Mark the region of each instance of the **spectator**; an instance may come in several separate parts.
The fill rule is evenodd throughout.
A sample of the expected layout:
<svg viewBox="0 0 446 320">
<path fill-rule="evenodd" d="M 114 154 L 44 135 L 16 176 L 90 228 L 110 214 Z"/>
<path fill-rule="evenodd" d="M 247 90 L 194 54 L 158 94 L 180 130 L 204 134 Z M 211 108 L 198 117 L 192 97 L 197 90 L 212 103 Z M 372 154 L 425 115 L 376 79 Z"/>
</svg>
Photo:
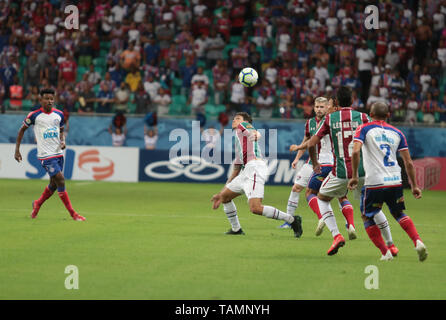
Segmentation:
<svg viewBox="0 0 446 320">
<path fill-rule="evenodd" d="M 404 108 L 403 107 L 403 103 L 402 99 L 397 96 L 398 95 L 392 93 L 390 97 L 389 105 L 391 114 L 391 121 L 396 122 L 403 122 L 406 116 L 406 113 Z"/>
<path fill-rule="evenodd" d="M 160 53 L 160 46 L 156 43 L 155 38 L 151 37 L 153 38 L 149 38 L 149 43 L 145 46 L 144 51 L 144 61 L 148 64 L 153 64 L 157 66 Z"/>
<path fill-rule="evenodd" d="M 126 136 L 122 131 L 120 128 L 116 128 L 114 132 L 111 133 L 112 139 L 112 145 L 116 147 L 120 147 L 124 145 L 126 137 Z"/>
<path fill-rule="evenodd" d="M 134 66 L 133 66 L 130 72 L 128 72 L 126 78 L 125 77 L 125 82 L 129 87 L 132 92 L 134 92 L 137 90 L 138 86 L 141 81 L 141 75 L 139 70 L 138 67 Z M 121 85 L 122 87 L 122 82 Z"/>
<path fill-rule="evenodd" d="M 322 66 L 322 62 L 320 60 L 316 60 L 316 65 L 313 69 L 315 73 L 315 78 L 319 80 L 318 81 L 320 88 L 325 88 L 326 86 L 326 81 L 328 81 L 330 77 L 326 68 Z"/>
<path fill-rule="evenodd" d="M 14 83 L 9 87 L 10 105 L 11 108 L 16 110 L 21 109 L 22 105 L 22 100 L 24 97 L 24 92 L 23 87 L 19 84 L 19 80 L 17 75 L 14 78 Z"/>
<path fill-rule="evenodd" d="M 138 86 L 138 90 L 135 92 L 133 101 L 132 102 L 137 105 L 136 106 L 135 113 L 138 114 L 145 114 L 148 112 L 153 111 L 152 100 L 150 95 L 144 88 L 143 84 L 140 82 Z"/>
<path fill-rule="evenodd" d="M 70 52 L 66 51 L 65 58 L 65 60 L 60 63 L 59 66 L 59 82 L 62 78 L 65 82 L 71 83 L 74 83 L 76 79 L 77 75 L 77 65 L 73 57 L 70 53 Z"/>
<path fill-rule="evenodd" d="M 217 31 L 222 35 L 226 42 L 228 42 L 230 38 L 231 28 L 231 21 L 229 18 L 229 13 L 228 11 L 225 7 L 222 11 L 222 15 L 217 20 Z"/>
<path fill-rule="evenodd" d="M 38 63 L 37 56 L 37 52 L 33 52 L 33 53 L 29 59 L 28 59 L 26 67 L 24 71 L 24 83 L 28 84 L 28 86 L 35 86 L 39 85 L 43 76 L 44 71 L 43 66 L 42 66 Z"/>
<path fill-rule="evenodd" d="M 223 60 L 218 60 L 217 65 L 214 66 L 212 70 L 213 74 L 214 94 L 214 100 L 215 104 L 220 104 L 226 102 L 226 94 L 229 88 L 230 78 L 226 65 Z"/>
<path fill-rule="evenodd" d="M 150 150 L 152 150 L 156 149 L 156 144 L 158 140 L 158 136 L 157 129 L 148 129 L 144 128 L 145 132 L 144 137 L 145 149 Z"/>
<path fill-rule="evenodd" d="M 216 63 L 216 61 L 224 58 L 223 54 L 223 50 L 225 46 L 225 43 L 223 39 L 219 36 L 217 34 L 215 29 L 211 29 L 210 32 L 209 36 L 206 43 L 206 58 L 207 68 L 212 68 Z"/>
<path fill-rule="evenodd" d="M 130 97 L 130 92 L 126 84 L 127 83 L 121 82 L 121 84 L 119 88 L 115 90 L 115 94 L 116 100 L 115 109 L 116 111 L 127 112 L 128 110 L 128 104 Z"/>
<path fill-rule="evenodd" d="M 426 98 L 422 103 L 422 107 L 421 107 L 423 114 L 423 122 L 429 124 L 433 124 L 435 121 L 435 114 L 439 109 L 436 101 L 432 99 L 432 95 L 429 91 L 428 93 L 427 91 Z"/>
<path fill-rule="evenodd" d="M 234 80 L 231 86 L 230 107 L 230 111 L 233 112 L 237 112 L 241 111 L 241 106 L 245 99 L 246 93 L 246 89 L 238 80 L 238 75 L 234 77 Z"/>
<path fill-rule="evenodd" d="M 148 74 L 144 83 L 144 90 L 149 94 L 152 101 L 153 101 L 158 93 L 159 89 L 161 86 L 160 82 L 154 80 L 154 78 L 152 74 Z"/>
<path fill-rule="evenodd" d="M 377 86 L 371 90 L 371 93 L 367 100 L 366 107 L 367 112 L 369 112 L 370 109 L 372 104 L 376 102 L 386 102 L 388 101 L 384 98 L 380 96 Z"/>
<path fill-rule="evenodd" d="M 189 103 L 192 107 L 192 112 L 195 114 L 200 114 L 198 113 L 204 114 L 205 110 L 204 111 L 205 105 L 208 101 L 208 95 L 204 81 L 200 80 L 197 83 L 192 86 L 192 89 L 191 94 L 189 98 L 188 105 Z"/>
<path fill-rule="evenodd" d="M 406 102 L 407 109 L 405 121 L 413 125 L 417 120 L 417 114 L 420 109 L 420 107 L 419 103 L 416 98 L 416 93 L 412 92 L 410 97 Z"/>
<path fill-rule="evenodd" d="M 82 114 L 83 113 L 90 113 L 94 112 L 95 108 L 96 97 L 93 91 L 88 88 L 88 87 L 84 86 L 80 87 L 80 91 L 77 93 L 79 105 L 77 112 Z"/>
<path fill-rule="evenodd" d="M 139 52 L 135 49 L 135 42 L 131 41 L 128 48 L 123 52 L 122 52 L 120 56 L 121 60 L 121 66 L 124 70 L 129 71 L 134 67 L 138 68 L 140 64 L 141 57 Z"/>
<path fill-rule="evenodd" d="M 374 58 L 374 54 L 372 50 L 368 48 L 365 40 L 361 40 L 361 48 L 356 50 L 356 57 L 358 66 L 359 76 L 359 81 L 361 82 L 362 88 L 361 92 L 360 97 L 362 101 L 366 101 L 368 97 L 369 93 L 372 76 L 372 67 L 373 67 L 372 63 Z"/>
<path fill-rule="evenodd" d="M 274 100 L 272 96 L 268 95 L 268 91 L 264 90 L 262 90 L 256 101 L 256 107 L 259 112 L 259 116 L 263 118 L 272 118 Z"/>
<path fill-rule="evenodd" d="M 174 38 L 175 32 L 172 28 L 170 28 L 168 24 L 164 23 L 161 23 L 160 25 L 156 27 L 155 32 L 158 44 L 160 48 L 160 58 L 163 59 L 166 55 L 171 42 Z"/>
<path fill-rule="evenodd" d="M 246 6 L 245 4 L 242 4 L 240 0 L 235 0 L 230 12 L 231 26 L 231 35 L 238 36 L 242 35 L 244 24 L 245 24 Z"/>
<path fill-rule="evenodd" d="M 153 101 L 156 105 L 157 114 L 160 115 L 164 115 L 168 114 L 169 109 L 169 105 L 170 105 L 172 101 L 170 96 L 163 88 L 159 88 L 158 93 L 154 98 Z"/>
<path fill-rule="evenodd" d="M 101 76 L 99 72 L 95 71 L 94 66 L 92 63 L 89 67 L 89 69 L 86 73 L 87 75 L 87 79 L 90 84 L 91 87 L 95 86 L 97 83 L 98 85 L 101 80 Z"/>
<path fill-rule="evenodd" d="M 97 95 L 97 99 L 98 105 L 96 111 L 96 112 L 101 113 L 110 113 L 112 110 L 112 106 L 115 101 L 115 97 L 113 92 L 105 83 L 100 89 L 100 90 Z"/>
<path fill-rule="evenodd" d="M 446 121 L 446 95 L 443 95 L 443 99 L 440 103 L 438 107 L 438 111 L 440 114 L 440 115 L 439 119 L 442 125 L 443 126 Z"/>
<path fill-rule="evenodd" d="M 303 111 L 303 115 L 304 119 L 309 119 L 313 117 L 313 106 L 312 99 L 311 95 L 307 95 L 304 100 L 302 104 L 298 104 L 298 108 L 302 109 Z"/>
<path fill-rule="evenodd" d="M 203 67 L 199 67 L 197 68 L 197 72 L 196 74 L 192 76 L 191 83 L 192 86 L 196 84 L 198 84 L 198 82 L 202 82 L 204 85 L 205 89 L 207 89 L 209 84 L 209 78 L 207 75 L 203 73 L 204 71 Z"/>
<path fill-rule="evenodd" d="M 112 79 L 116 86 L 120 86 L 120 83 L 125 80 L 126 72 L 125 70 L 121 68 L 119 63 L 115 64 L 113 64 L 113 66 L 109 69 L 110 79 L 111 81 Z M 107 77 L 107 72 L 105 76 Z"/>
<path fill-rule="evenodd" d="M 187 59 L 186 57 L 186 65 L 181 67 L 180 69 L 180 73 L 183 81 L 182 80 L 181 94 L 184 95 L 188 95 L 191 87 L 191 80 L 194 74 L 196 74 L 197 70 L 197 69 L 196 65 L 195 65 L 192 57 L 188 57 Z"/>
</svg>

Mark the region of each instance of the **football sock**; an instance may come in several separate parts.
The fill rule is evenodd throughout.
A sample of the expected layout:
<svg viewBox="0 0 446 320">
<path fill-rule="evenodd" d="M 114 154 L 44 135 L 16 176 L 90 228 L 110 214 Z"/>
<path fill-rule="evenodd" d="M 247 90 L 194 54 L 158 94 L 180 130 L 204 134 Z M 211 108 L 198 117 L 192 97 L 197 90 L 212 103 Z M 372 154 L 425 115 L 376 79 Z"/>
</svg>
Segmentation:
<svg viewBox="0 0 446 320">
<path fill-rule="evenodd" d="M 317 199 L 317 197 L 315 194 L 311 194 L 307 196 L 307 200 L 308 204 L 314 213 L 317 215 L 318 219 L 320 219 L 322 218 L 319 207 Z"/>
<path fill-rule="evenodd" d="M 283 212 L 273 207 L 269 206 L 264 206 L 262 215 L 268 218 L 270 218 L 278 220 L 283 220 L 287 222 L 287 223 L 291 223 L 294 221 L 294 217 L 291 215 Z"/>
<path fill-rule="evenodd" d="M 383 237 L 387 245 L 388 246 L 394 243 L 393 242 L 393 241 L 390 229 L 390 227 L 386 218 L 386 217 L 382 211 L 380 211 L 380 212 L 374 215 L 373 219 L 375 223 L 381 231 Z"/>
<path fill-rule="evenodd" d="M 382 255 L 385 255 L 388 249 L 381 234 L 379 227 L 376 225 L 374 221 L 365 221 L 364 224 L 366 231 L 368 235 L 371 240 L 380 251 L 381 251 Z"/>
<path fill-rule="evenodd" d="M 416 242 L 417 240 L 421 240 L 419 236 L 416 228 L 412 220 L 409 216 L 405 215 L 403 215 L 403 217 L 398 221 L 400 225 L 409 236 L 412 240 L 415 246 L 416 246 Z"/>
<path fill-rule="evenodd" d="M 51 191 L 50 186 L 46 186 L 44 191 L 40 197 L 36 202 L 36 204 L 40 207 L 47 199 L 51 197 L 54 192 L 54 190 L 52 190 Z"/>
<path fill-rule="evenodd" d="M 226 215 L 231 225 L 233 231 L 238 231 L 241 227 L 238 219 L 236 206 L 235 205 L 233 201 L 231 201 L 227 203 L 223 203 L 223 208 Z"/>
<path fill-rule="evenodd" d="M 293 216 L 298 206 L 298 204 L 300 193 L 292 191 L 291 192 L 288 201 L 287 208 L 287 212 L 288 214 Z"/>
<path fill-rule="evenodd" d="M 340 202 L 341 211 L 344 216 L 347 223 L 347 225 L 353 225 L 354 227 L 354 220 L 353 207 L 349 201 L 347 200 L 346 200 L 341 203 Z"/>
<path fill-rule="evenodd" d="M 330 202 L 324 201 L 323 201 L 318 198 L 317 200 L 321 215 L 324 220 L 325 224 L 332 234 L 333 237 L 340 233 L 338 229 L 335 217 L 333 213 L 332 206 L 331 208 Z"/>
<path fill-rule="evenodd" d="M 59 190 L 58 194 L 60 198 L 64 204 L 66 208 L 69 212 L 72 217 L 75 213 L 75 211 L 72 207 L 70 200 L 66 191 L 60 192 Z"/>
</svg>

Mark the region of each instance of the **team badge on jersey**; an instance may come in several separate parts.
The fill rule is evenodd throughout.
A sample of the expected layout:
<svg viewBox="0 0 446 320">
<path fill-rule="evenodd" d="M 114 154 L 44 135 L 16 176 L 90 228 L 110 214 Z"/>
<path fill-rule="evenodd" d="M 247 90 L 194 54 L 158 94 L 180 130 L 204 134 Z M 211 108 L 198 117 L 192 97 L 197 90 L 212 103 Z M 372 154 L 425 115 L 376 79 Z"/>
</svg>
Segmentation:
<svg viewBox="0 0 446 320">
<path fill-rule="evenodd" d="M 26 117 L 25 122 L 26 124 L 30 125 L 31 123 L 31 119 L 27 118 Z"/>
</svg>

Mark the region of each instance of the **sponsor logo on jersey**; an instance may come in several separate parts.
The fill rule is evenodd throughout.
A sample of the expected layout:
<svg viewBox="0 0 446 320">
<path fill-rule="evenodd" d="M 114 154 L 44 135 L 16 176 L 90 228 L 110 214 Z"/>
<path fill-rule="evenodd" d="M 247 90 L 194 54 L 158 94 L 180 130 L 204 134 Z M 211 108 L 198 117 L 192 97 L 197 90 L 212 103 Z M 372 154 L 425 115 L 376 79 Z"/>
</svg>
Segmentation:
<svg viewBox="0 0 446 320">
<path fill-rule="evenodd" d="M 56 127 L 50 127 L 52 128 L 48 128 L 43 134 L 43 138 L 46 139 L 58 138 L 59 134 L 58 132 L 58 128 Z"/>
</svg>

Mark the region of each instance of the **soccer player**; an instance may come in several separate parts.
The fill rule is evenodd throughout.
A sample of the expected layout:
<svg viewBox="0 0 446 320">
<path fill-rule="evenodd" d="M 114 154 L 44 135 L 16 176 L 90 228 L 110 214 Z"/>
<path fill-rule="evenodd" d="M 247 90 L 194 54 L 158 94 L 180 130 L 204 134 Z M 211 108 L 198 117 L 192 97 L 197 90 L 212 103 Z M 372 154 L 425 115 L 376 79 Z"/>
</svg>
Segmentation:
<svg viewBox="0 0 446 320">
<path fill-rule="evenodd" d="M 312 210 L 317 216 L 319 220 L 315 233 L 318 237 L 322 232 L 325 225 L 324 221 L 321 216 L 317 200 L 317 194 L 322 184 L 322 182 L 332 170 L 333 166 L 333 152 L 329 135 L 325 135 L 317 146 L 318 160 L 321 165 L 321 173 L 313 172 L 313 168 L 310 159 L 304 165 L 298 174 L 296 180 L 289 197 L 287 208 L 287 213 L 293 216 L 297 207 L 300 193 L 307 186 L 306 194 L 306 198 L 309 205 Z M 333 100 L 329 100 L 324 97 L 316 97 L 314 104 L 315 117 L 307 120 L 305 127 L 305 135 L 302 143 L 306 142 L 316 133 L 317 129 L 322 122 L 326 114 L 334 112 L 333 104 Z M 354 226 L 353 207 L 346 196 L 338 198 L 340 209 L 346 220 L 346 225 L 350 240 L 356 239 L 356 232 Z M 293 169 L 305 151 L 305 149 L 297 151 L 296 159 L 292 162 Z M 295 151 L 297 146 L 292 144 L 289 151 Z"/>
<path fill-rule="evenodd" d="M 237 208 L 232 200 L 238 196 L 244 193 L 248 199 L 250 211 L 255 214 L 262 215 L 268 218 L 283 220 L 289 223 L 294 232 L 295 237 L 299 238 L 302 234 L 301 217 L 297 215 L 293 216 L 283 212 L 271 206 L 263 205 L 262 202 L 264 195 L 264 185 L 267 180 L 268 172 L 266 162 L 262 159 L 262 155 L 257 140 L 251 141 L 250 138 L 255 130 L 252 124 L 252 118 L 247 112 L 239 112 L 234 116 L 232 127 L 235 132 L 235 147 L 236 155 L 233 171 L 222 191 L 212 196 L 213 209 L 217 209 L 222 202 L 223 208 L 231 225 L 231 229 L 225 234 L 236 235 L 244 234 L 239 222 L 237 214 Z"/>
<path fill-rule="evenodd" d="M 381 260 L 392 260 L 399 250 L 394 246 L 388 222 L 382 210 L 383 202 L 387 205 L 391 214 L 413 241 L 420 261 L 424 261 L 428 255 L 426 247 L 420 238 L 411 218 L 404 213 L 405 208 L 401 176 L 401 169 L 397 161 L 397 151 L 401 155 L 410 181 L 412 194 L 418 200 L 422 194 L 416 183 L 415 172 L 405 136 L 401 131 L 384 121 L 390 117 L 388 105 L 382 102 L 376 102 L 371 107 L 370 115 L 373 121 L 358 127 L 354 139 L 352 158 L 352 177 L 348 184 L 349 189 L 355 189 L 358 185 L 358 168 L 360 164 L 360 154 L 362 150 L 365 173 L 365 182 L 361 192 L 361 212 L 367 234 L 373 243 L 378 247 L 382 254 Z"/>
<path fill-rule="evenodd" d="M 40 94 L 41 109 L 30 112 L 25 119 L 22 126 L 19 131 L 16 142 L 15 159 L 19 162 L 23 159 L 19 150 L 24 133 L 30 125 L 34 125 L 34 132 L 37 143 L 38 157 L 50 177 L 50 182 L 38 200 L 32 201 L 32 207 L 31 218 L 36 218 L 42 204 L 57 190 L 60 198 L 73 219 L 77 221 L 83 221 L 86 219 L 77 213 L 72 207 L 65 185 L 64 177 L 62 172 L 64 159 L 62 150 L 66 147 L 64 135 L 64 117 L 63 112 L 53 107 L 55 91 L 51 89 L 41 89 Z"/>
<path fill-rule="evenodd" d="M 340 247 L 345 246 L 345 239 L 340 233 L 333 212 L 330 202 L 334 197 L 340 198 L 346 196 L 348 192 L 347 183 L 352 176 L 351 159 L 351 154 L 353 146 L 353 137 L 356 129 L 359 125 L 369 122 L 369 117 L 364 113 L 356 111 L 351 108 L 352 98 L 352 93 L 350 88 L 342 85 L 336 92 L 337 99 L 340 109 L 326 116 L 323 123 L 319 127 L 315 135 L 305 144 L 298 146 L 297 151 L 308 147 L 310 158 L 313 164 L 313 170 L 317 173 L 321 173 L 321 166 L 318 160 L 315 147 L 319 144 L 321 140 L 325 135 L 329 135 L 332 146 L 334 158 L 334 165 L 332 170 L 324 180 L 318 194 L 317 198 L 318 204 L 323 221 L 332 234 L 334 239 L 332 244 L 326 254 L 333 255 L 337 253 Z M 364 182 L 364 169 L 360 160 L 359 171 L 359 178 L 358 183 L 362 186 Z"/>
</svg>

